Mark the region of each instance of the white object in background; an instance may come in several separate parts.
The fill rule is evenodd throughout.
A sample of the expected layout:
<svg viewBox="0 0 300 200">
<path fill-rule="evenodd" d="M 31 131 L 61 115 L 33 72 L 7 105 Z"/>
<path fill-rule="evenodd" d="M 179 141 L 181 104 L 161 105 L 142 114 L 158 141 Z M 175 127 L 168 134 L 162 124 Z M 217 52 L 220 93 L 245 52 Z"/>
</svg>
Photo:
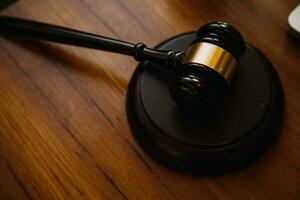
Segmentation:
<svg viewBox="0 0 300 200">
<path fill-rule="evenodd" d="M 288 22 L 292 30 L 292 32 L 296 37 L 300 38 L 300 3 L 290 14 L 288 18 Z"/>
</svg>

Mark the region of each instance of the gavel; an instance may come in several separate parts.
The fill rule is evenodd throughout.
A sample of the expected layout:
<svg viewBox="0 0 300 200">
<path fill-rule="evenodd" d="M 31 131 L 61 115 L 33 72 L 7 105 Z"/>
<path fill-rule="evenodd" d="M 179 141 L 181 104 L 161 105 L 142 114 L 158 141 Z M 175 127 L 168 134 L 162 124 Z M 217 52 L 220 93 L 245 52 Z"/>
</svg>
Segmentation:
<svg viewBox="0 0 300 200">
<path fill-rule="evenodd" d="M 20 36 L 83 47 L 102 50 L 132 56 L 138 61 L 149 61 L 169 71 L 175 72 L 175 75 L 169 86 L 170 93 L 174 101 L 181 107 L 192 108 L 199 108 L 215 106 L 225 97 L 229 89 L 237 68 L 239 59 L 242 57 L 245 51 L 245 42 L 239 31 L 228 23 L 220 22 L 214 22 L 203 25 L 198 31 L 195 39 L 190 45 L 187 52 L 183 52 L 174 50 L 161 50 L 149 48 L 143 43 L 136 44 L 107 37 L 58 26 L 35 21 L 5 16 L 0 16 L 0 33 L 8 33 Z"/>
</svg>

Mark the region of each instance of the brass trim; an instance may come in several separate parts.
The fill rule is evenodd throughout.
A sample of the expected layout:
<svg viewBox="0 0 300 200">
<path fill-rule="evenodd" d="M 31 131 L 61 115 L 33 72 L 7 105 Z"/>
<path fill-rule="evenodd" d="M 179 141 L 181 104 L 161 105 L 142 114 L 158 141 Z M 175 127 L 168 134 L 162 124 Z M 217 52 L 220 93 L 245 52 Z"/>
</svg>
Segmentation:
<svg viewBox="0 0 300 200">
<path fill-rule="evenodd" d="M 183 64 L 192 63 L 199 63 L 209 67 L 210 68 L 216 71 L 226 79 L 228 83 L 230 83 L 235 73 L 237 66 L 237 61 L 229 52 L 222 48 L 216 45 L 209 43 L 203 42 L 195 43 L 189 48 L 183 61 Z"/>
</svg>

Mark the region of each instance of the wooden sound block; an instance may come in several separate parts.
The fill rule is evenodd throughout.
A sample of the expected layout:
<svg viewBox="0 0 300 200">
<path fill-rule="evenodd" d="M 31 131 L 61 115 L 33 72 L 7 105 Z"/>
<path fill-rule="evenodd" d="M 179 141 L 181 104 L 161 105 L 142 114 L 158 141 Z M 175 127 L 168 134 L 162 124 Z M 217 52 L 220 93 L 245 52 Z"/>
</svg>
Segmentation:
<svg viewBox="0 0 300 200">
<path fill-rule="evenodd" d="M 149 62 L 144 62 L 139 64 L 130 82 L 127 97 L 127 112 L 129 124 L 136 139 L 143 149 L 153 158 L 168 167 L 189 173 L 218 173 L 227 172 L 245 166 L 258 157 L 271 143 L 275 137 L 278 129 L 283 111 L 283 97 L 281 84 L 275 70 L 267 58 L 251 45 L 247 45 L 245 54 L 240 61 L 235 79 L 232 84 L 229 94 L 222 105 L 214 115 L 208 118 L 201 117 L 201 110 L 194 113 L 186 113 L 179 109 L 172 99 L 169 90 L 169 84 L 174 75 Z M 185 51 L 195 38 L 195 33 L 187 33 L 170 39 L 158 45 L 157 49 L 173 49 Z"/>
</svg>

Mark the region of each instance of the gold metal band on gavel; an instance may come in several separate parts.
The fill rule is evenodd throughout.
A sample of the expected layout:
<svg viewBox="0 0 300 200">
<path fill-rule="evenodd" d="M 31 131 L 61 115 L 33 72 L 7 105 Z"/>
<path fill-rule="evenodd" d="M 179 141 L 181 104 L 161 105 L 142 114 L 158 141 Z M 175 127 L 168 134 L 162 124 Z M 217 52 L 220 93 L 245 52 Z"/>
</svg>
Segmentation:
<svg viewBox="0 0 300 200">
<path fill-rule="evenodd" d="M 199 63 L 204 65 L 216 71 L 225 78 L 230 85 L 230 83 L 233 77 L 237 67 L 237 61 L 229 52 L 222 48 L 216 45 L 210 43 L 202 42 L 198 42 L 190 46 L 183 61 L 183 64 L 192 63 Z"/>
</svg>

